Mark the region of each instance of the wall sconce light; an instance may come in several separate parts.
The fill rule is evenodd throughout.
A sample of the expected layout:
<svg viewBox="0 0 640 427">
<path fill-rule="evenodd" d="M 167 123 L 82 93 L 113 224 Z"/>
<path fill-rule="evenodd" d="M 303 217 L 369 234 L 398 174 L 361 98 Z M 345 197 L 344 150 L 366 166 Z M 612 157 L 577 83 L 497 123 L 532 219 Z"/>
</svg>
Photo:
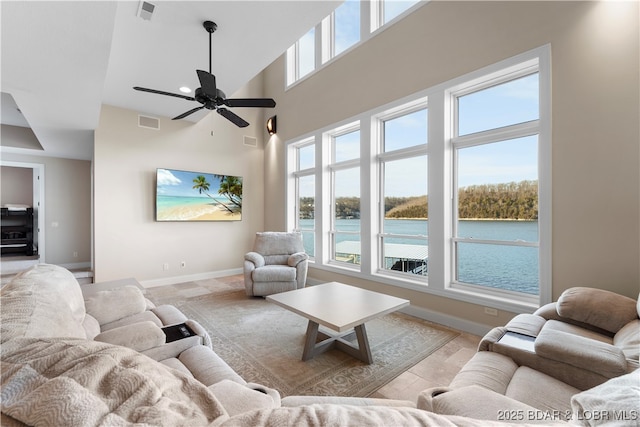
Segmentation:
<svg viewBox="0 0 640 427">
<path fill-rule="evenodd" d="M 267 120 L 266 125 L 267 130 L 270 135 L 274 135 L 277 131 L 276 118 L 277 116 L 274 115 Z"/>
</svg>

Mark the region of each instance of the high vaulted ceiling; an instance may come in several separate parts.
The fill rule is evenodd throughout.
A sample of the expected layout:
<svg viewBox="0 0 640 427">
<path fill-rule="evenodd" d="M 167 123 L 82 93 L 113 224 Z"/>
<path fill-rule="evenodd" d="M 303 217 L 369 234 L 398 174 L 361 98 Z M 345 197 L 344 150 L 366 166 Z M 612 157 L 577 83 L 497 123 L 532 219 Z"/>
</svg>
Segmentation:
<svg viewBox="0 0 640 427">
<path fill-rule="evenodd" d="M 219 27 L 213 35 L 213 72 L 220 88 L 230 96 L 277 58 L 302 35 L 339 5 L 342 1 L 311 0 L 281 1 L 173 1 L 147 0 L 156 6 L 150 21 L 138 17 L 140 1 L 4 1 L 0 2 L 2 55 L 1 60 L 2 124 L 25 126 L 16 115 L 16 105 L 35 134 L 47 155 L 71 158 L 91 159 L 93 151 L 93 133 L 97 126 L 101 105 L 106 104 L 130 109 L 155 116 L 173 117 L 199 105 L 181 99 L 133 91 L 132 86 L 141 86 L 179 94 L 180 86 L 199 87 L 195 69 L 209 70 L 209 36 L 201 24 L 206 20 L 214 21 Z M 205 110 L 188 117 L 196 122 L 209 112 Z M 3 151 L 11 151 L 10 142 L 2 141 Z"/>
</svg>

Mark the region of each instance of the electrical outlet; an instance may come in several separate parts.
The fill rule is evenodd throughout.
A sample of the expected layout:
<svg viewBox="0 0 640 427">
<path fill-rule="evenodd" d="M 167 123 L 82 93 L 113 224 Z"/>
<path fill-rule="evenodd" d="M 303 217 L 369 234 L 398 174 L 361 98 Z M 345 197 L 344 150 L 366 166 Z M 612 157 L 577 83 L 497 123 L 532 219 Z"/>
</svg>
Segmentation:
<svg viewBox="0 0 640 427">
<path fill-rule="evenodd" d="M 73 252 L 73 257 L 76 258 L 78 257 L 78 252 L 76 251 Z"/>
<path fill-rule="evenodd" d="M 185 268 L 186 266 L 186 261 L 182 261 L 180 265 L 182 267 L 180 268 Z"/>
<path fill-rule="evenodd" d="M 494 308 L 486 307 L 484 307 L 484 313 L 491 316 L 498 316 L 498 310 Z"/>
<path fill-rule="evenodd" d="M 169 264 L 167 263 L 163 263 L 163 270 L 165 270 L 165 271 L 169 269 Z"/>
</svg>

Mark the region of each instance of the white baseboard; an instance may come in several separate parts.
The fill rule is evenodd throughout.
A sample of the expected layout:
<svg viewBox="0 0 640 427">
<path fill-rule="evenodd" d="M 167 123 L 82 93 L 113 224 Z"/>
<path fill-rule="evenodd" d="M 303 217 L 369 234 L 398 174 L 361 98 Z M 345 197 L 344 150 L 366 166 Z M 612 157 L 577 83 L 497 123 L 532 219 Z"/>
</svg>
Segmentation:
<svg viewBox="0 0 640 427">
<path fill-rule="evenodd" d="M 203 280 L 228 276 L 242 274 L 244 270 L 241 268 L 235 268 L 237 269 L 232 269 L 209 272 L 194 274 L 190 275 L 176 276 L 166 278 L 146 280 L 138 282 L 145 288 L 149 288 L 176 284 L 199 280 Z"/>
<path fill-rule="evenodd" d="M 76 263 L 69 263 L 57 264 L 60 266 L 65 268 L 69 270 L 90 269 L 91 267 L 91 263 L 89 262 L 80 262 Z"/>
<path fill-rule="evenodd" d="M 480 324 L 464 319 L 439 312 L 434 311 L 421 307 L 410 305 L 411 306 L 401 309 L 400 311 L 406 314 L 462 331 L 479 336 L 483 336 L 493 328 L 488 325 Z"/>
</svg>

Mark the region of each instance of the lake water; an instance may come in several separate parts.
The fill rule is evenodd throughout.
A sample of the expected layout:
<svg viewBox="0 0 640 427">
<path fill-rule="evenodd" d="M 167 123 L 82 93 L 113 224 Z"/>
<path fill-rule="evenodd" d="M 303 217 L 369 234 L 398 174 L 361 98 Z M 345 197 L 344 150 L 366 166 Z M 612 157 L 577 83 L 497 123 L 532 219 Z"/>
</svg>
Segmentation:
<svg viewBox="0 0 640 427">
<path fill-rule="evenodd" d="M 457 250 L 458 264 L 458 281 L 467 283 L 537 295 L 539 291 L 538 256 L 538 247 L 532 247 L 493 245 L 473 243 L 460 243 Z M 469 220 L 459 222 L 459 236 L 477 239 L 538 242 L 538 221 L 479 221 Z M 428 235 L 428 220 L 385 220 L 385 232 L 391 234 Z M 337 220 L 336 227 L 337 231 L 360 231 L 360 221 L 356 219 Z M 422 242 L 410 239 L 393 239 L 393 243 L 408 244 L 428 244 L 428 240 Z M 338 234 L 336 238 L 337 243 L 356 240 L 358 236 Z M 308 253 L 313 254 L 313 241 L 305 234 L 305 248 Z M 313 220 L 300 220 L 302 228 L 312 226 Z"/>
</svg>

